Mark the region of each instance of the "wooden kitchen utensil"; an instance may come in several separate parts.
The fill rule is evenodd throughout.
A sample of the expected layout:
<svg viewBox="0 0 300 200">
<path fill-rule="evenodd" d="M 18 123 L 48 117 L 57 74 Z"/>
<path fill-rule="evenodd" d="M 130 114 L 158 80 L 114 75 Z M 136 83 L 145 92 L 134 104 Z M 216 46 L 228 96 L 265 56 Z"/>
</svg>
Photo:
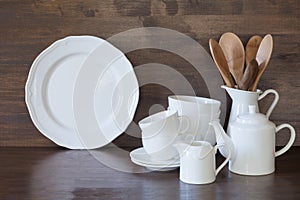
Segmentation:
<svg viewBox="0 0 300 200">
<path fill-rule="evenodd" d="M 273 39 L 271 35 L 269 34 L 265 36 L 261 42 L 261 43 L 257 52 L 256 59 L 258 63 L 259 67 L 259 70 L 256 78 L 253 84 L 250 88 L 251 91 L 256 91 L 258 83 L 269 62 L 270 60 L 273 49 Z"/>
<path fill-rule="evenodd" d="M 227 62 L 222 49 L 216 40 L 212 39 L 209 40 L 209 45 L 212 56 L 218 68 L 225 83 L 228 87 L 234 87 L 234 82 L 231 76 Z"/>
<path fill-rule="evenodd" d="M 247 92 L 250 87 L 251 87 L 257 76 L 257 74 L 259 70 L 258 64 L 256 60 L 254 59 L 253 58 L 247 66 L 244 73 L 243 77 L 241 81 L 241 84 L 239 85 L 239 89 L 246 90 Z"/>
<path fill-rule="evenodd" d="M 255 35 L 251 37 L 248 42 L 245 49 L 246 53 L 246 66 L 248 66 L 251 60 L 256 59 L 257 52 L 259 47 L 262 40 L 262 37 L 257 35 Z"/>
<path fill-rule="evenodd" d="M 219 43 L 224 53 L 227 63 L 229 67 L 229 70 L 233 76 L 237 85 L 239 85 L 241 80 L 243 76 L 245 57 L 244 47 L 238 36 L 233 33 L 229 32 L 227 32 L 222 35 L 219 41 Z"/>
</svg>

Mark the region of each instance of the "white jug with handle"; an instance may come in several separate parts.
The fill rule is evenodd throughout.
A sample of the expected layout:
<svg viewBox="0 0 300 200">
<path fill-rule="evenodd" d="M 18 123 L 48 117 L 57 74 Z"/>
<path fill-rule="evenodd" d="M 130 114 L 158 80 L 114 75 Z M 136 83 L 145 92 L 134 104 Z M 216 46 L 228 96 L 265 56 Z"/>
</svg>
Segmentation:
<svg viewBox="0 0 300 200">
<path fill-rule="evenodd" d="M 186 143 L 178 143 L 174 145 L 180 155 L 180 181 L 191 184 L 206 184 L 211 183 L 215 181 L 217 175 L 224 166 L 226 165 L 230 158 L 230 150 L 229 153 L 229 157 L 216 169 L 215 159 L 215 155 L 217 151 L 218 147 L 223 145 L 216 145 L 214 148 L 209 142 L 203 141 L 195 141 L 190 144 Z"/>
<path fill-rule="evenodd" d="M 256 107 L 256 112 L 259 112 L 259 109 L 258 102 L 269 94 L 274 94 L 274 99 L 267 111 L 266 116 L 268 118 L 269 118 L 274 109 L 278 102 L 279 98 L 279 94 L 275 90 L 271 89 L 269 89 L 263 92 L 259 90 L 255 92 L 242 90 L 225 86 L 220 86 L 228 93 L 232 100 L 232 104 L 230 114 L 228 125 L 227 133 L 230 133 L 230 129 L 229 125 L 234 121 L 235 121 L 237 116 L 243 114 L 248 113 L 248 106 L 251 105 L 255 105 Z"/>
</svg>

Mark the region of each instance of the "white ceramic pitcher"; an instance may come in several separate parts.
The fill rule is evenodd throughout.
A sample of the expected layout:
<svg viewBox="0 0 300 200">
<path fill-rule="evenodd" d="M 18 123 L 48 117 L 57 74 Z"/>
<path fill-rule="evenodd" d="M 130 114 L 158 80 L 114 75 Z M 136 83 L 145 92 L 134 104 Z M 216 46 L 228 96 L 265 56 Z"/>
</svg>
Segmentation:
<svg viewBox="0 0 300 200">
<path fill-rule="evenodd" d="M 230 113 L 229 122 L 229 126 L 231 122 L 235 121 L 237 116 L 248 112 L 248 106 L 251 105 L 255 105 L 256 107 L 256 112 L 260 112 L 259 111 L 258 101 L 262 99 L 268 95 L 269 94 L 274 94 L 274 99 L 268 110 L 265 117 L 269 118 L 271 114 L 278 102 L 279 98 L 279 94 L 275 90 L 271 89 L 269 89 L 263 92 L 259 90 L 256 91 L 256 92 L 240 90 L 241 89 L 232 88 L 225 86 L 220 86 L 228 93 L 232 100 L 232 104 Z M 231 131 L 228 128 L 227 132 L 228 131 L 227 133 Z"/>
<path fill-rule="evenodd" d="M 176 148 L 180 155 L 180 181 L 191 184 L 206 184 L 211 183 L 215 181 L 217 175 L 224 166 L 226 165 L 230 158 L 230 150 L 229 155 L 223 163 L 216 169 L 215 159 L 215 155 L 217 151 L 218 147 L 222 146 L 224 145 L 217 145 L 214 147 L 209 143 L 205 141 L 195 141 L 190 144 L 186 143 L 178 143 L 174 145 Z"/>
</svg>

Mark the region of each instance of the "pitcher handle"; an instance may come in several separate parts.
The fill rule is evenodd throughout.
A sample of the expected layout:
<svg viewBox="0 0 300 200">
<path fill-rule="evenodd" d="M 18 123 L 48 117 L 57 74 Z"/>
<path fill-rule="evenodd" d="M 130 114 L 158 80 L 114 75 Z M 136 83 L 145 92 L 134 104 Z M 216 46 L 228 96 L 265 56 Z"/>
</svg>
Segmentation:
<svg viewBox="0 0 300 200">
<path fill-rule="evenodd" d="M 268 94 L 273 93 L 274 95 L 274 99 L 268 110 L 266 114 L 267 118 L 269 118 L 274 109 L 277 104 L 279 100 L 279 96 L 278 92 L 272 89 L 269 89 L 265 91 L 260 95 L 259 94 L 258 100 L 260 100 L 267 96 Z"/>
<path fill-rule="evenodd" d="M 219 144 L 221 145 L 217 145 L 213 148 L 215 148 L 215 153 L 216 153 L 218 148 L 220 147 L 224 147 L 228 149 L 228 157 L 223 162 L 216 170 L 215 174 L 217 177 L 217 175 L 221 170 L 229 161 L 231 157 L 231 148 L 227 146 L 229 145 L 224 144 Z"/>
<path fill-rule="evenodd" d="M 288 150 L 290 149 L 290 148 L 293 144 L 295 140 L 296 135 L 295 130 L 290 124 L 282 124 L 276 127 L 276 133 L 281 130 L 281 129 L 286 128 L 290 129 L 290 138 L 287 144 L 281 149 L 275 152 L 275 157 L 279 156 L 283 154 Z"/>
</svg>

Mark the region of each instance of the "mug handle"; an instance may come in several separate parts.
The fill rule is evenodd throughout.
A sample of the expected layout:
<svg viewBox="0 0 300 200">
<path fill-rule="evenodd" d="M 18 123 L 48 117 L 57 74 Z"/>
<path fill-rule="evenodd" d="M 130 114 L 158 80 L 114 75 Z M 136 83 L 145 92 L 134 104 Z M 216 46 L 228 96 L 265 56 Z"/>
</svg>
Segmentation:
<svg viewBox="0 0 300 200">
<path fill-rule="evenodd" d="M 180 130 L 179 131 L 180 133 L 184 133 L 187 132 L 187 131 L 190 127 L 190 121 L 188 117 L 184 115 L 180 116 L 178 116 L 179 120 L 181 121 L 185 121 L 186 123 L 184 124 L 186 124 L 182 130 L 181 127 L 182 129 L 181 125 L 179 128 Z M 180 124 L 182 124 L 181 122 Z"/>
<path fill-rule="evenodd" d="M 281 149 L 280 150 L 275 152 L 275 157 L 279 156 L 283 154 L 288 150 L 290 149 L 290 148 L 293 144 L 295 140 L 296 136 L 295 130 L 291 125 L 287 124 L 282 124 L 276 127 L 276 133 L 281 130 L 281 129 L 286 128 L 290 129 L 290 138 L 287 144 Z"/>
<path fill-rule="evenodd" d="M 221 145 L 217 145 L 213 148 L 215 148 L 215 153 L 217 153 L 217 149 L 220 147 L 224 147 L 228 149 L 228 155 L 224 162 L 216 169 L 215 173 L 216 177 L 217 175 L 221 170 L 229 161 L 231 157 L 231 148 L 227 146 L 229 145 L 224 144 L 219 144 Z"/>
<path fill-rule="evenodd" d="M 265 91 L 260 95 L 259 94 L 258 100 L 260 100 L 267 96 L 268 94 L 273 93 L 274 95 L 274 99 L 268 110 L 266 114 L 267 118 L 269 118 L 274 109 L 277 104 L 279 100 L 279 96 L 278 92 L 272 89 L 269 89 Z"/>
</svg>

